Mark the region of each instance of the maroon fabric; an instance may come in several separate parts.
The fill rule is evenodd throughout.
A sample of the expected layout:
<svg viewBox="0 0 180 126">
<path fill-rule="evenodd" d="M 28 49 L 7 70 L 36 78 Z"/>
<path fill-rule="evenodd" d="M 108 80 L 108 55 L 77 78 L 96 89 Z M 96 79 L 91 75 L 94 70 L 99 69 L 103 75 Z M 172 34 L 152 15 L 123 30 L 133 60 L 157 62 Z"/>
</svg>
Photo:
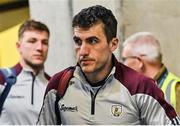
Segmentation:
<svg viewBox="0 0 180 126">
<path fill-rule="evenodd" d="M 54 75 L 50 80 L 46 89 L 45 95 L 51 90 L 53 89 L 58 90 L 58 88 L 59 84 L 62 84 L 62 82 L 67 80 L 68 79 L 69 81 L 70 77 L 68 77 L 73 75 L 74 74 L 70 72 L 71 73 L 66 75 L 66 74 L 63 73 L 67 73 L 70 69 L 74 69 L 73 70 L 72 72 L 73 72 L 75 67 L 70 67 Z M 66 83 L 63 83 L 62 87 L 60 87 L 64 89 L 59 89 L 60 90 L 62 91 L 63 90 L 63 92 L 66 90 L 64 86 L 66 86 Z M 61 78 L 64 77 L 66 78 Z"/>
<path fill-rule="evenodd" d="M 58 89 L 58 93 L 62 98 L 68 86 L 68 83 L 71 78 L 72 78 L 75 68 L 76 67 L 71 67 L 67 69 L 66 69 L 63 74 L 60 80 L 59 81 Z"/>
<path fill-rule="evenodd" d="M 11 68 L 15 69 L 16 75 L 17 76 L 22 70 L 22 65 L 21 67 L 20 63 L 17 63 L 16 65 Z"/>
<path fill-rule="evenodd" d="M 22 70 L 23 69 L 21 65 L 19 64 L 21 63 L 17 63 L 16 65 L 12 67 L 13 71 L 14 69 L 17 77 L 18 76 Z M 5 82 L 5 80 L 3 75 L 0 70 L 0 83 L 2 86 Z M 50 76 L 46 73 L 45 74 L 45 78 L 48 80 L 50 80 Z"/>
<path fill-rule="evenodd" d="M 0 70 L 0 85 L 4 85 L 5 80 L 2 72 Z"/>
<path fill-rule="evenodd" d="M 164 97 L 164 93 L 162 91 L 157 85 L 155 81 L 156 80 L 154 80 L 143 75 L 128 67 L 118 62 L 115 57 L 113 59 L 116 67 L 115 76 L 115 78 L 121 82 L 129 91 L 131 95 L 135 95 L 139 93 L 140 93 L 151 96 L 159 102 L 160 104 L 164 109 L 168 117 L 171 119 L 175 118 L 177 115 L 173 107 L 165 101 Z"/>
<path fill-rule="evenodd" d="M 145 94 L 151 96 L 159 102 L 160 104 L 164 109 L 167 115 L 170 119 L 175 118 L 177 115 L 173 107 L 167 103 L 164 99 L 164 95 L 160 88 L 157 86 L 154 80 L 147 77 L 124 65 L 117 61 L 117 60 L 113 54 L 113 62 L 116 68 L 115 75 L 114 75 L 116 79 L 120 81 L 129 91 L 131 95 L 135 95 L 139 93 Z M 68 68 L 54 75 L 51 79 L 48 85 L 46 91 L 46 95 L 50 90 L 54 89 L 57 90 L 60 82 L 59 82 L 64 72 L 67 71 Z"/>
</svg>

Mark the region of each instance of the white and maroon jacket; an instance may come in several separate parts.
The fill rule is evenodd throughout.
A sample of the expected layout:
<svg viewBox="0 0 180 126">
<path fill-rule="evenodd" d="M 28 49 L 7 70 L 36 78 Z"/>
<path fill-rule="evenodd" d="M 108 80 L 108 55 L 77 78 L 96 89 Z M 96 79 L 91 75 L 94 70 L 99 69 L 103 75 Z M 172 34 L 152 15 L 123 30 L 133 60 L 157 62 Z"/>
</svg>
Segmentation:
<svg viewBox="0 0 180 126">
<path fill-rule="evenodd" d="M 82 74 L 81 68 L 77 65 L 74 72 L 73 77 L 69 80 L 69 85 L 64 96 L 60 99 L 58 103 L 60 114 L 60 120 L 63 125 L 99 125 L 133 125 L 146 124 L 150 125 L 179 124 L 179 119 L 173 107 L 167 103 L 164 99 L 163 93 L 159 87 L 155 84 L 155 81 L 140 74 L 130 68 L 125 66 L 117 61 L 113 55 L 113 60 L 114 66 L 111 72 L 107 78 L 104 85 L 96 92 L 95 92 L 85 78 L 83 72 Z M 57 88 L 59 83 L 59 77 L 63 73 L 61 72 L 53 76 L 48 85 L 42 109 L 39 116 L 38 124 L 51 125 L 55 125 L 57 120 L 55 112 L 55 104 Z"/>
<path fill-rule="evenodd" d="M 12 86 L 10 91 L 4 103 L 2 112 L 0 118 L 0 125 L 35 125 L 37 121 L 40 110 L 42 106 L 45 90 L 47 86 L 48 81 L 50 78 L 43 70 L 39 72 L 35 77 L 30 70 L 23 68 L 19 63 L 12 68 L 15 70 L 17 76 L 17 80 L 15 84 Z M 0 73 L 0 95 L 4 89 L 5 81 L 2 75 L 2 73 Z"/>
</svg>

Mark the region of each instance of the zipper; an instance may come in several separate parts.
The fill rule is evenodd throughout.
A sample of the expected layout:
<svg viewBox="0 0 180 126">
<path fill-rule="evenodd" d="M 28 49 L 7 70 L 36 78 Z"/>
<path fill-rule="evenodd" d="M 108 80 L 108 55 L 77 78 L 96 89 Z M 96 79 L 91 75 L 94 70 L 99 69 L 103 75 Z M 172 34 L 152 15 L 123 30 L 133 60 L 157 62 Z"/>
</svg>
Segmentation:
<svg viewBox="0 0 180 126">
<path fill-rule="evenodd" d="M 95 113 L 95 100 L 98 93 L 102 86 L 96 91 L 95 95 L 92 91 L 90 91 L 91 95 L 91 115 L 94 115 Z"/>
<path fill-rule="evenodd" d="M 106 80 L 105 78 L 103 84 L 99 87 L 95 93 L 92 91 L 94 89 L 90 90 L 91 98 L 91 115 L 95 115 L 95 100 L 97 95 L 99 91 L 106 83 L 106 82 L 110 77 L 110 76 L 106 78 Z"/>
<path fill-rule="evenodd" d="M 90 91 L 91 95 L 91 115 L 94 115 L 95 111 L 95 96 L 92 91 Z"/>
<path fill-rule="evenodd" d="M 32 81 L 31 94 L 31 105 L 35 104 L 34 103 L 34 84 L 36 76 L 32 73 L 31 72 L 32 77 Z"/>
</svg>

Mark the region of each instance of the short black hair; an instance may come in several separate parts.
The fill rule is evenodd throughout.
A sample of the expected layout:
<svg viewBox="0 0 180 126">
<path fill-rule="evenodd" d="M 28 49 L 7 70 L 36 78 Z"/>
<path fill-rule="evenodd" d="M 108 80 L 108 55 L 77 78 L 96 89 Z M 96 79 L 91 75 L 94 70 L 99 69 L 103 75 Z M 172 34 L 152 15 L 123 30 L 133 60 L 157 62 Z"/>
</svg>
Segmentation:
<svg viewBox="0 0 180 126">
<path fill-rule="evenodd" d="M 22 34 L 26 31 L 32 30 L 45 31 L 49 34 L 47 35 L 50 36 L 50 32 L 48 28 L 44 23 L 30 19 L 31 20 L 26 20 L 20 27 L 18 33 L 18 37 L 19 39 L 24 35 Z"/>
<path fill-rule="evenodd" d="M 108 42 L 112 40 L 112 38 L 116 37 L 117 31 L 117 21 L 111 10 L 108 9 L 100 5 L 95 5 L 81 10 L 78 14 L 74 16 L 72 23 L 72 27 L 76 27 L 77 26 L 83 28 L 89 28 L 91 27 L 100 21 L 101 22 L 104 24 L 104 29 L 105 35 L 107 39 Z"/>
</svg>

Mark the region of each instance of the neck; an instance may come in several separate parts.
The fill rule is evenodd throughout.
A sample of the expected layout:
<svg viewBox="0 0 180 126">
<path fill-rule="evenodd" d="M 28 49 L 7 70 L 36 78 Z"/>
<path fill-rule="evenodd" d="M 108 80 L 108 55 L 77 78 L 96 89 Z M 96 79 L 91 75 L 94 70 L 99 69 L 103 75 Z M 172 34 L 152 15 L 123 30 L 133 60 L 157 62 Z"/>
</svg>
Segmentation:
<svg viewBox="0 0 180 126">
<path fill-rule="evenodd" d="M 37 75 L 41 69 L 42 70 L 44 68 L 43 65 L 36 65 L 25 63 L 24 61 L 20 61 L 21 66 L 24 68 L 31 70 L 34 75 Z"/>
</svg>

